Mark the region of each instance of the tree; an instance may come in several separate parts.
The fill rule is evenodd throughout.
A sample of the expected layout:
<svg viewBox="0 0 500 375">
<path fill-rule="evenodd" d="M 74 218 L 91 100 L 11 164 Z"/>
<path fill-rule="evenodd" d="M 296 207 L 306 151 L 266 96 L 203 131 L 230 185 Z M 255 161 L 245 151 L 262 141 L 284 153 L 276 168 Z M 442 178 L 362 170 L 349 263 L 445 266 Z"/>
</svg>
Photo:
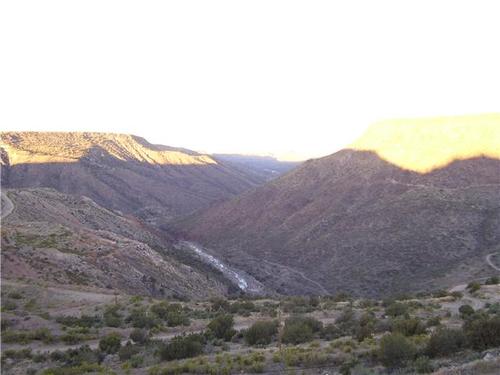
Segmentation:
<svg viewBox="0 0 500 375">
<path fill-rule="evenodd" d="M 380 344 L 379 356 L 382 363 L 386 366 L 391 368 L 400 367 L 406 362 L 413 359 L 416 353 L 416 350 L 412 343 L 401 334 L 399 333 L 392 333 L 382 337 Z"/>
</svg>

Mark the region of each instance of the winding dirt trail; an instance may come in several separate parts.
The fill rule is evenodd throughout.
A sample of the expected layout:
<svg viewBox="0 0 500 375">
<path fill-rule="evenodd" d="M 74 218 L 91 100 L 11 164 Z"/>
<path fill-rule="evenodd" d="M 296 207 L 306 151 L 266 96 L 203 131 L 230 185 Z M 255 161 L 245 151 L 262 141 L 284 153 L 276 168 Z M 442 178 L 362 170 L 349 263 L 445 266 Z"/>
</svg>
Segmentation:
<svg viewBox="0 0 500 375">
<path fill-rule="evenodd" d="M 266 260 L 261 260 L 264 262 L 268 264 L 276 266 L 285 268 L 292 273 L 298 275 L 305 280 L 313 284 L 318 287 L 321 291 L 321 292 L 325 294 L 329 294 L 325 287 L 318 282 L 307 277 L 303 272 L 282 264 L 273 262 Z"/>
<path fill-rule="evenodd" d="M 492 261 L 491 258 L 493 256 L 499 254 L 497 253 L 491 253 L 486 256 L 486 261 L 488 264 L 490 266 L 495 269 L 495 270 L 500 271 L 500 267 L 495 265 Z"/>
</svg>

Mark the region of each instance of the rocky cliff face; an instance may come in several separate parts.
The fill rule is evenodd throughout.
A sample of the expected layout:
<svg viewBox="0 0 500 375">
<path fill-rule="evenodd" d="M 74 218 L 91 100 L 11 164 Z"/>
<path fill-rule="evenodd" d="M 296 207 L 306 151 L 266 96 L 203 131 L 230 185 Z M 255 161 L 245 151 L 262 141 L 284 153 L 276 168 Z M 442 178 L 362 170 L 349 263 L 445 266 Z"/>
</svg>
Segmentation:
<svg viewBox="0 0 500 375">
<path fill-rule="evenodd" d="M 178 232 L 216 250 L 267 284 L 284 293 L 311 293 L 320 289 L 319 284 L 329 292 L 347 291 L 363 296 L 380 296 L 435 287 L 440 277 L 440 288 L 488 271 L 483 257 L 496 249 L 500 240 L 500 114 L 476 117 L 432 119 L 383 123 L 373 127 L 350 148 L 320 159 L 309 161 L 289 173 L 258 188 L 176 224 Z"/>
</svg>

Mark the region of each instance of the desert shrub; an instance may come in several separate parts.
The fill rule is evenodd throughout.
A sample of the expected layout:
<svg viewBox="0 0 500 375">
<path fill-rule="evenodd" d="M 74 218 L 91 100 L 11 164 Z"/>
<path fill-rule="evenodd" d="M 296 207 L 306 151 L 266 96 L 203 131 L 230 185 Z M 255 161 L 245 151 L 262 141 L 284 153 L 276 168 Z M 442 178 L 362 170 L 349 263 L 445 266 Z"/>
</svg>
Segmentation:
<svg viewBox="0 0 500 375">
<path fill-rule="evenodd" d="M 140 347 L 133 345 L 128 342 L 127 344 L 121 347 L 118 351 L 118 355 L 121 361 L 125 361 L 130 359 L 133 356 L 137 354 L 141 351 Z"/>
<path fill-rule="evenodd" d="M 500 346 L 500 317 L 496 316 L 490 317 L 482 315 L 478 315 L 477 318 L 474 318 L 464 324 L 464 328 L 469 343 L 475 350 L 482 350 L 493 347 Z"/>
<path fill-rule="evenodd" d="M 394 333 L 383 336 L 380 342 L 379 357 L 382 363 L 389 368 L 400 367 L 406 362 L 414 358 L 416 350 L 413 344 L 400 333 Z"/>
<path fill-rule="evenodd" d="M 231 337 L 237 332 L 233 328 L 234 324 L 234 320 L 232 315 L 228 314 L 220 314 L 209 323 L 207 327 L 210 331 L 216 338 L 223 339 L 227 341 L 231 339 Z"/>
<path fill-rule="evenodd" d="M 7 358 L 9 358 L 17 360 L 27 359 L 32 358 L 32 350 L 28 348 L 24 349 L 16 350 L 12 349 L 4 350 L 2 352 L 2 361 Z"/>
<path fill-rule="evenodd" d="M 360 342 L 367 338 L 372 337 L 375 329 L 376 321 L 375 317 L 373 313 L 364 313 L 359 319 L 357 325 L 354 330 L 354 334 L 356 339 Z"/>
<path fill-rule="evenodd" d="M 23 295 L 19 292 L 15 291 L 8 293 L 8 297 L 14 299 L 22 299 L 23 297 Z"/>
<path fill-rule="evenodd" d="M 426 347 L 425 352 L 431 357 L 446 356 L 456 352 L 462 350 L 466 347 L 467 342 L 465 334 L 462 330 L 458 329 L 441 328 L 437 330 L 431 335 Z"/>
<path fill-rule="evenodd" d="M 432 295 L 435 298 L 440 298 L 447 297 L 448 295 L 448 291 L 444 290 L 439 290 L 432 293 Z"/>
<path fill-rule="evenodd" d="M 162 360 L 170 361 L 171 360 L 180 359 L 198 356 L 203 352 L 203 348 L 204 340 L 202 336 L 198 334 L 192 334 L 185 336 L 177 336 L 172 339 L 168 344 L 161 345 L 158 352 Z"/>
<path fill-rule="evenodd" d="M 245 342 L 249 345 L 265 345 L 269 344 L 272 340 L 273 336 L 277 333 L 278 325 L 277 321 L 258 321 L 245 331 L 244 336 Z"/>
<path fill-rule="evenodd" d="M 459 306 L 459 312 L 462 319 L 468 318 L 469 317 L 473 315 L 475 311 L 474 311 L 473 307 L 467 304 L 466 304 Z"/>
<path fill-rule="evenodd" d="M 83 335 L 73 332 L 69 332 L 68 334 L 62 335 L 60 339 L 66 344 L 70 345 L 74 345 L 82 341 L 83 341 L 84 337 Z"/>
<path fill-rule="evenodd" d="M 75 349 L 70 349 L 64 352 L 54 352 L 50 354 L 50 358 L 55 361 L 63 362 L 67 366 L 78 366 L 87 363 L 96 363 L 100 362 L 102 358 L 100 356 L 97 352 L 91 349 L 88 345 L 85 345 Z"/>
<path fill-rule="evenodd" d="M 226 300 L 221 298 L 213 298 L 211 302 L 211 311 L 216 312 L 222 313 L 223 312 L 228 312 L 230 307 L 230 303 Z"/>
<path fill-rule="evenodd" d="M 110 354 L 112 354 L 117 353 L 121 346 L 121 336 L 116 333 L 111 333 L 99 340 L 99 349 L 103 352 Z"/>
<path fill-rule="evenodd" d="M 100 365 L 94 364 L 81 364 L 83 365 L 68 367 L 66 366 L 62 367 L 58 367 L 46 369 L 40 375 L 78 375 L 86 373 L 102 373 L 106 369 Z"/>
<path fill-rule="evenodd" d="M 101 317 L 97 316 L 82 315 L 81 317 L 67 316 L 59 316 L 55 318 L 56 322 L 65 326 L 70 327 L 84 327 L 88 328 L 95 327 L 99 327 L 101 324 Z"/>
<path fill-rule="evenodd" d="M 135 354 L 129 359 L 130 363 L 133 368 L 136 368 L 141 367 L 144 361 L 144 357 L 143 356 L 139 354 Z"/>
<path fill-rule="evenodd" d="M 434 369 L 431 363 L 429 358 L 425 356 L 420 356 L 415 360 L 413 364 L 413 368 L 415 369 L 416 373 L 422 374 L 425 373 L 430 373 L 434 371 Z"/>
<path fill-rule="evenodd" d="M 440 320 L 442 319 L 438 316 L 434 316 L 434 317 L 429 318 L 426 323 L 427 327 L 432 327 L 440 325 L 441 324 Z"/>
<path fill-rule="evenodd" d="M 11 311 L 16 309 L 17 308 L 17 304 L 14 301 L 10 300 L 3 300 L 2 303 L 1 307 L 2 311 Z"/>
<path fill-rule="evenodd" d="M 401 317 L 394 320 L 393 325 L 393 331 L 398 332 L 406 336 L 410 336 L 422 334 L 426 332 L 425 326 L 421 320 L 417 318 L 403 318 Z"/>
<path fill-rule="evenodd" d="M 393 303 L 386 307 L 385 311 L 386 315 L 393 317 L 401 316 L 406 314 L 408 311 L 408 306 L 405 304 L 397 302 L 393 302 Z"/>
<path fill-rule="evenodd" d="M 298 314 L 302 314 L 311 312 L 317 310 L 320 306 L 320 298 L 317 296 L 311 296 L 307 297 L 303 296 L 292 296 L 294 297 L 289 297 L 282 301 L 283 310 L 288 313 Z"/>
<path fill-rule="evenodd" d="M 466 289 L 470 291 L 469 292 L 473 293 L 479 290 L 481 287 L 480 283 L 476 282 L 472 282 L 467 285 Z"/>
<path fill-rule="evenodd" d="M 293 317 L 286 320 L 282 338 L 283 342 L 288 343 L 297 344 L 307 342 L 312 340 L 314 333 L 322 329 L 322 323 L 312 318 L 297 317 Z"/>
<path fill-rule="evenodd" d="M 462 298 L 463 297 L 463 293 L 459 291 L 454 291 L 450 293 L 450 297 L 451 296 L 456 300 L 458 300 Z"/>
<path fill-rule="evenodd" d="M 143 329 L 135 328 L 130 334 L 130 338 L 133 342 L 137 343 L 142 344 L 146 343 L 149 339 L 149 334 L 147 330 Z"/>
<path fill-rule="evenodd" d="M 41 328 L 29 331 L 25 330 L 21 331 L 5 331 L 2 335 L 2 342 L 7 343 L 17 343 L 26 344 L 32 341 L 41 341 L 47 344 L 55 341 L 55 339 L 48 328 Z"/>
<path fill-rule="evenodd" d="M 179 326 L 180 325 L 189 325 L 190 321 L 187 313 L 188 311 L 179 304 L 175 303 L 170 304 L 164 301 L 158 303 L 151 306 L 151 312 L 157 316 L 160 319 L 166 322 L 169 327 Z"/>
<path fill-rule="evenodd" d="M 487 308 L 487 312 L 490 314 L 495 314 L 500 315 L 500 303 L 496 302 L 498 303 L 489 304 L 488 306 L 484 306 Z"/>
<path fill-rule="evenodd" d="M 109 327 L 121 327 L 122 325 L 122 316 L 119 311 L 120 309 L 120 305 L 116 304 L 112 305 L 107 306 L 104 312 L 103 316 L 105 325 Z"/>
<path fill-rule="evenodd" d="M 230 313 L 244 316 L 248 316 L 253 312 L 257 311 L 257 309 L 255 305 L 252 301 L 236 301 L 230 305 L 229 310 Z"/>
<path fill-rule="evenodd" d="M 494 276 L 487 279 L 484 284 L 487 285 L 496 285 L 500 283 L 500 278 L 498 276 Z"/>
<path fill-rule="evenodd" d="M 329 341 L 333 340 L 342 336 L 342 332 L 339 329 L 335 324 L 326 324 L 320 333 L 321 338 Z"/>
<path fill-rule="evenodd" d="M 134 308 L 130 313 L 126 320 L 127 322 L 131 323 L 133 327 L 138 328 L 147 328 L 149 329 L 160 325 L 159 320 L 155 314 L 151 313 L 144 308 Z"/>
</svg>

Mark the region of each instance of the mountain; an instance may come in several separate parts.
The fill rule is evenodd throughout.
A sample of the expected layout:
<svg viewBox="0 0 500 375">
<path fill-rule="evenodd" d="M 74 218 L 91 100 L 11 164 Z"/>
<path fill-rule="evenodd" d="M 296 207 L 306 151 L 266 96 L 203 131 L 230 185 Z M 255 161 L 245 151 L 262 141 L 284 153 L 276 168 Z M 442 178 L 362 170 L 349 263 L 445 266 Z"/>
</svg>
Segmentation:
<svg viewBox="0 0 500 375">
<path fill-rule="evenodd" d="M 444 287 L 490 272 L 484 257 L 497 250 L 500 242 L 500 114 L 491 115 L 388 121 L 373 125 L 361 138 L 348 148 L 326 157 L 305 162 L 290 172 L 260 187 L 205 210 L 175 224 L 174 228 L 186 238 L 199 242 L 238 267 L 244 269 L 266 285 L 282 293 L 324 293 L 347 292 L 363 296 L 381 296 Z"/>
<path fill-rule="evenodd" d="M 248 174 L 254 174 L 268 181 L 279 176 L 280 175 L 289 171 L 299 165 L 301 162 L 281 161 L 271 156 L 248 155 L 232 154 L 213 154 L 214 158 L 230 164 L 237 168 L 241 169 Z"/>
<path fill-rule="evenodd" d="M 131 214 L 159 226 L 173 218 L 187 214 L 221 200 L 227 199 L 264 182 L 265 178 L 253 173 L 249 173 L 210 156 L 183 149 L 151 144 L 142 138 L 131 135 L 100 133 L 17 132 L 1 132 L 2 186 L 10 188 L 31 187 L 51 187 L 63 193 L 87 196 L 103 207 L 127 214 Z"/>
<path fill-rule="evenodd" d="M 174 257 L 169 249 L 169 240 L 148 229 L 138 221 L 112 212 L 98 205 L 89 198 L 62 194 L 52 189 L 37 188 L 33 189 L 13 189 L 2 192 L 2 279 L 22 280 L 34 283 L 41 282 L 59 286 L 66 285 L 110 289 L 123 293 L 167 297 L 203 298 L 226 295 L 230 289 L 230 283 L 214 270 L 195 262 L 181 262 Z M 9 203 L 13 210 L 8 210 Z"/>
</svg>

